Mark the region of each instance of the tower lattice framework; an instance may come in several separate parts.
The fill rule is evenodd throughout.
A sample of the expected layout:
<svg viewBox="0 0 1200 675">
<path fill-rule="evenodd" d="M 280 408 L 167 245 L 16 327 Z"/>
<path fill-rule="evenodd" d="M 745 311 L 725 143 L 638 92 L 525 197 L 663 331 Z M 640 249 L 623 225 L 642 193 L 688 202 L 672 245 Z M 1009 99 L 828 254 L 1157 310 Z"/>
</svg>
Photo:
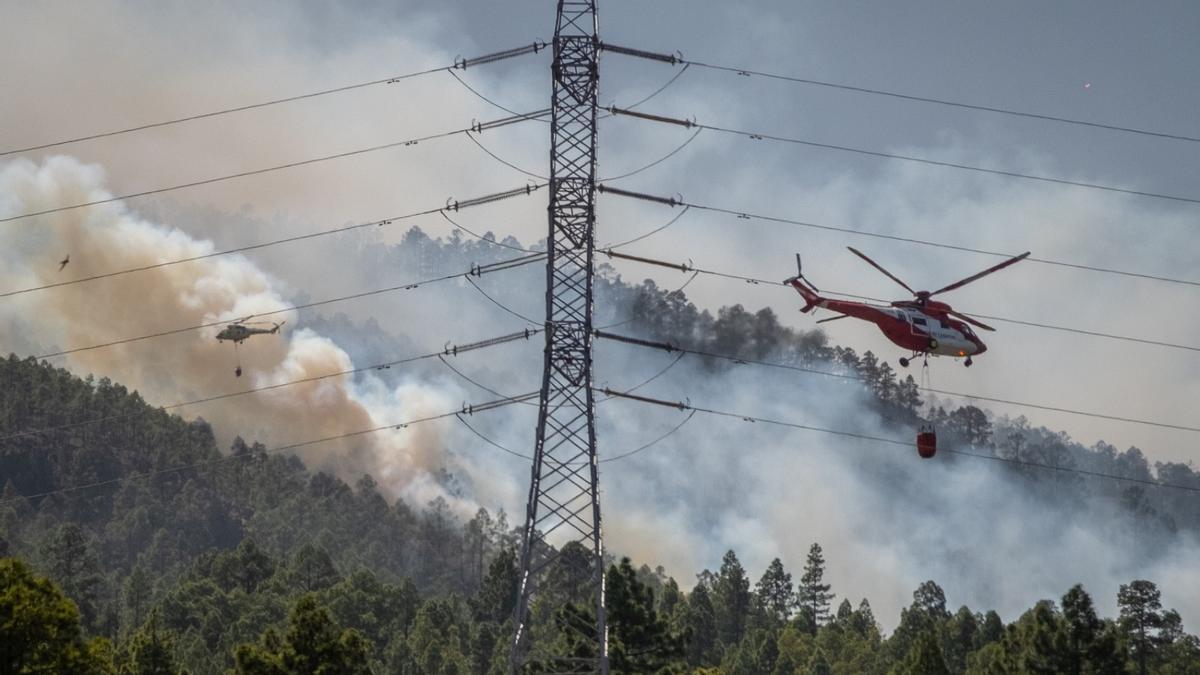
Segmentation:
<svg viewBox="0 0 1200 675">
<path fill-rule="evenodd" d="M 549 223 L 544 366 L 530 488 L 524 529 L 511 664 L 513 672 L 608 673 L 603 553 L 597 467 L 592 368 L 593 275 L 598 55 L 596 2 L 559 0 L 553 45 Z M 566 653 L 552 654 L 530 649 L 540 635 L 561 634 L 571 646 Z M 584 599 L 590 611 L 560 608 L 560 602 Z M 551 590 L 544 582 L 552 576 L 557 595 L 540 604 L 534 601 Z"/>
</svg>

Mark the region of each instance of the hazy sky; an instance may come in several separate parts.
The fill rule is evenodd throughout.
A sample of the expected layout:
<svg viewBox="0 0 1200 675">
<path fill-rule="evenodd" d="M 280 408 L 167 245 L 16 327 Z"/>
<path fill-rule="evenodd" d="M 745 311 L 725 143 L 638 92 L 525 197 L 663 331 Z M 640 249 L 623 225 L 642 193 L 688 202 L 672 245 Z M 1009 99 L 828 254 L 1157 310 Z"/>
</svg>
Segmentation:
<svg viewBox="0 0 1200 675">
<path fill-rule="evenodd" d="M 1200 8 L 1193 2 L 827 3 L 794 2 L 720 3 L 602 2 L 602 40 L 709 62 L 845 84 L 1200 137 L 1200 90 L 1195 85 Z M 0 150 L 396 75 L 552 37 L 552 2 L 452 3 L 439 2 L 265 3 L 81 2 L 4 3 L 0 8 Z M 744 211 L 979 248 L 1200 281 L 1200 206 L 1019 180 L 706 133 L 671 160 L 619 183 L 622 187 Z M 759 132 L 1147 191 L 1200 198 L 1200 143 L 1134 135 L 694 69 L 641 109 Z M 33 161 L 64 153 L 102 166 L 110 191 L 132 192 L 424 135 L 504 116 L 444 74 L 26 155 Z M 932 362 L 933 385 L 946 389 L 1191 426 L 1199 426 L 1200 353 L 990 322 L 1001 330 L 983 336 L 991 349 L 969 370 L 946 358 Z M 522 185 L 528 178 L 498 164 L 461 137 L 174 193 L 160 202 L 173 208 L 246 213 L 271 224 L 304 223 L 304 231 L 391 216 Z M 903 291 L 844 251 L 847 244 L 864 250 L 917 288 L 935 288 L 995 263 L 986 256 L 691 212 L 635 252 L 763 278 L 782 279 L 793 271 L 792 251 L 803 252 L 808 276 L 823 288 L 899 300 Z M 1200 347 L 1197 288 L 1024 263 L 944 298 L 959 310 Z M 1122 448 L 1137 444 L 1153 459 L 1192 461 L 1197 434 L 996 405 L 989 409 L 1064 431 L 1087 445 L 1103 438 Z M 622 174 L 656 159 L 688 138 L 683 129 L 617 118 L 601 122 L 600 175 Z M 544 54 L 468 70 L 464 80 L 508 108 L 528 111 L 548 106 L 548 60 Z M 354 284 L 357 276 L 323 268 L 321 245 L 300 244 L 260 254 L 293 296 L 323 297 Z M 753 309 L 770 305 L 790 326 L 812 325 L 789 290 L 700 277 L 687 289 L 694 302 L 711 309 L 738 301 Z M 601 102 L 628 105 L 655 90 L 678 69 L 610 54 L 601 61 Z M 480 140 L 505 159 L 540 174 L 546 167 L 546 127 L 533 122 L 485 133 Z M 644 232 L 675 215 L 664 207 L 601 198 L 598 236 L 607 242 Z M 530 242 L 545 235 L 544 201 L 518 200 L 465 220 Z M 843 320 L 827 328 L 832 340 L 894 362 L 899 353 L 873 327 Z M 215 219 L 188 229 L 222 247 L 281 236 Z M 620 264 L 623 277 L 679 284 L 672 272 Z M 768 518 L 723 523 L 727 533 L 771 528 Z M 35 316 L 37 300 L 29 297 L 5 310 Z M 446 222 L 421 221 L 427 232 L 446 234 Z M 11 212 L 7 195 L 0 194 L 0 216 Z M 612 376 L 600 360 L 596 378 Z"/>
</svg>

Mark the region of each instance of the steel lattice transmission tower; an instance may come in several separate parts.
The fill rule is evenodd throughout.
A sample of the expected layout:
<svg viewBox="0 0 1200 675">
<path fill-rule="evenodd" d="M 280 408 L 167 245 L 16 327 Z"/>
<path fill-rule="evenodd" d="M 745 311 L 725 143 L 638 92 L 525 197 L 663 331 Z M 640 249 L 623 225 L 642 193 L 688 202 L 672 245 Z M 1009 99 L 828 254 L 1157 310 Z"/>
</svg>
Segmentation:
<svg viewBox="0 0 1200 675">
<path fill-rule="evenodd" d="M 592 370 L 593 269 L 598 61 L 597 9 L 595 0 L 559 0 L 553 47 L 553 75 L 550 188 L 544 371 L 522 551 L 511 665 L 514 674 L 528 665 L 547 672 L 608 673 L 603 551 L 598 487 Z M 556 613 L 557 608 L 540 607 L 534 602 L 548 574 L 556 577 L 555 589 L 565 586 L 588 599 L 593 615 L 578 612 Z M 571 631 L 577 653 L 553 657 L 530 650 L 537 635 L 553 631 Z M 574 600 L 569 593 L 553 600 Z"/>
</svg>

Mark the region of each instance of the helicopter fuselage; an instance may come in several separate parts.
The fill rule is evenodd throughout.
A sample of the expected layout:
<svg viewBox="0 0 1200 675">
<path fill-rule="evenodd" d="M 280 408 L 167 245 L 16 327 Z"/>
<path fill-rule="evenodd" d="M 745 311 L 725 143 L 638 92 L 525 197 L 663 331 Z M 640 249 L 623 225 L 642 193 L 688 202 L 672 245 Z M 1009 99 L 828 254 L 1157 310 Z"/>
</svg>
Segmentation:
<svg viewBox="0 0 1200 675">
<path fill-rule="evenodd" d="M 891 342 L 911 352 L 954 357 L 968 357 L 986 352 L 987 347 L 967 324 L 946 314 L 947 305 L 936 301 L 927 301 L 924 306 L 904 303 L 899 306 L 883 306 L 831 299 L 820 296 L 799 279 L 793 279 L 788 282 L 805 298 L 806 305 L 801 311 L 808 312 L 820 307 L 854 318 L 875 323 Z"/>
<path fill-rule="evenodd" d="M 261 334 L 271 334 L 277 332 L 279 326 L 269 329 L 252 328 L 241 324 L 231 324 L 221 330 L 215 338 L 219 341 L 232 341 L 236 343 L 241 343 L 252 335 Z"/>
</svg>

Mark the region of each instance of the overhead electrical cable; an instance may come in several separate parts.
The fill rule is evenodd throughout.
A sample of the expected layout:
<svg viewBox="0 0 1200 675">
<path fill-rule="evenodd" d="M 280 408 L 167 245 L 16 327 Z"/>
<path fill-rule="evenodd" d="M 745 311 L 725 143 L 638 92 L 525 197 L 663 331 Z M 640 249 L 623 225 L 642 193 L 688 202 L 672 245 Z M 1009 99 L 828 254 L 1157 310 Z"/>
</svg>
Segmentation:
<svg viewBox="0 0 1200 675">
<path fill-rule="evenodd" d="M 122 201 L 246 177 L 370 153 L 391 148 L 416 145 L 421 142 L 474 132 L 478 133 L 484 130 L 540 118 L 550 113 L 549 109 L 473 125 L 468 127 L 438 133 L 416 138 L 393 142 L 251 170 L 204 179 L 148 190 L 31 212 L 11 215 L 0 218 L 1 223 Z"/>
<path fill-rule="evenodd" d="M 467 138 L 473 142 L 480 150 L 496 161 L 524 175 L 543 181 L 548 181 L 549 177 L 525 169 L 501 157 L 481 143 L 473 134 L 468 133 Z"/>
<path fill-rule="evenodd" d="M 1147 136 L 1190 142 L 1200 142 L 1200 137 L 1083 120 L 1018 110 L 908 94 L 886 90 L 862 87 L 827 81 L 796 77 L 761 71 L 707 63 L 683 59 L 682 63 L 712 70 L 730 72 L 743 76 L 755 76 L 769 79 L 836 89 L 911 101 L 1033 119 Z"/>
<path fill-rule="evenodd" d="M 599 459 L 598 463 L 606 463 L 620 460 L 639 453 L 663 441 L 677 432 L 693 418 L 696 411 L 692 411 L 684 419 L 669 430 L 652 440 L 638 447 L 613 456 Z M 482 441 L 506 453 L 525 460 L 532 460 L 531 456 L 514 450 L 496 441 L 480 431 L 468 422 L 463 415 L 459 414 L 457 418 L 464 426 Z M 449 368 L 461 377 L 494 395 L 502 395 L 488 387 L 469 378 L 443 360 Z M 663 371 L 626 392 L 630 392 L 645 385 L 663 373 Z M 601 403 L 617 397 L 608 396 L 596 402 Z M 667 369 L 679 361 L 677 358 Z M 538 404 L 530 402 L 530 406 Z M 570 466 L 578 464 L 566 463 Z"/>
<path fill-rule="evenodd" d="M 516 251 L 527 253 L 534 253 L 545 252 L 537 250 L 525 248 L 518 246 L 505 243 L 494 238 L 489 238 L 463 226 L 456 220 L 449 217 L 444 209 L 437 212 L 454 227 L 463 232 L 483 242 Z"/>
<path fill-rule="evenodd" d="M 513 115 L 519 114 L 512 109 L 497 102 L 493 99 L 483 94 L 479 91 L 471 86 L 461 77 L 452 70 L 447 69 L 447 72 L 461 85 L 472 94 L 483 101 L 500 110 Z M 547 124 L 550 124 L 549 120 L 538 119 Z"/>
<path fill-rule="evenodd" d="M 464 70 L 468 67 L 490 63 L 537 52 L 545 47 L 544 43 L 537 41 L 529 45 L 493 53 L 470 59 L 457 59 L 453 64 L 379 79 L 254 103 L 120 129 L 45 143 L 28 147 L 0 150 L 0 157 L 13 154 L 29 152 L 75 143 L 120 135 L 234 113 L 292 102 L 379 85 L 391 84 L 442 71 L 453 73 L 455 69 Z"/>
<path fill-rule="evenodd" d="M 1191 142 L 1200 142 L 1200 137 L 1090 121 L 1019 110 L 1004 107 L 984 105 L 845 84 L 831 81 L 814 79 L 686 59 L 680 54 L 671 55 L 601 44 L 602 49 L 640 58 L 662 62 L 674 65 L 683 64 L 684 68 L 676 76 L 681 75 L 689 66 L 730 73 L 745 77 L 757 77 L 799 84 L 816 86 L 918 102 L 1060 123 L 1161 138 Z"/>
<path fill-rule="evenodd" d="M 803 366 L 782 363 L 684 347 L 671 342 L 665 342 L 609 333 L 597 328 L 593 334 L 598 338 L 682 355 L 689 354 L 728 361 L 735 364 L 747 364 L 835 378 L 865 382 L 867 378 L 855 373 L 842 373 Z M 1200 427 L 1190 426 L 1086 411 L 1050 405 L 952 391 L 917 385 L 918 390 L 935 394 L 966 399 L 973 401 L 984 401 L 1019 407 L 1162 428 L 1200 433 Z"/>
<path fill-rule="evenodd" d="M 440 351 L 428 353 L 340 371 L 302 378 L 194 399 L 146 409 L 139 412 L 90 418 L 54 426 L 19 431 L 0 436 L 0 443 L 17 438 L 53 433 L 106 422 L 139 418 L 149 414 L 259 393 L 332 378 L 373 371 L 387 370 L 393 367 L 445 356 L 454 356 L 476 350 L 529 338 L 541 332 L 541 329 L 527 329 L 523 331 L 463 344 L 448 345 Z"/>
<path fill-rule="evenodd" d="M 789 218 L 766 215 L 686 201 L 681 197 L 664 197 L 610 187 L 605 185 L 598 185 L 597 190 L 602 193 L 609 193 L 619 196 L 648 201 L 673 207 L 679 206 L 728 215 L 745 220 L 756 220 L 869 237 L 1004 258 L 1011 258 L 1013 254 L 986 250 L 939 242 L 881 233 L 819 224 Z M 1170 283 L 1200 287 L 1200 281 L 1176 278 L 1034 257 L 1028 257 L 1026 261 L 1049 265 Z"/>
<path fill-rule="evenodd" d="M 668 124 L 690 128 L 699 128 L 743 137 L 757 141 L 766 140 L 889 159 L 1035 181 L 1187 203 L 1200 204 L 1200 198 L 1122 188 L 1114 186 L 977 166 L 959 163 L 879 151 L 770 134 L 765 132 L 743 130 L 652 114 L 611 107 L 608 111 L 614 115 L 624 115 L 658 123 Z"/>
<path fill-rule="evenodd" d="M 625 107 L 628 109 L 634 109 L 648 102 L 662 93 L 670 87 L 688 70 L 689 66 L 687 64 L 677 72 L 661 86 L 648 95 L 640 99 L 636 102 Z"/>
<path fill-rule="evenodd" d="M 695 140 L 704 129 L 698 129 L 694 133 L 679 145 L 661 157 L 651 162 L 640 167 L 618 175 L 598 179 L 598 182 L 611 182 L 634 176 L 658 165 L 668 160 L 683 150 Z"/>
<path fill-rule="evenodd" d="M 681 411 L 694 411 L 722 417 L 733 418 L 752 423 L 762 423 L 794 429 L 811 431 L 909 448 L 914 447 L 912 442 L 861 433 L 803 424 L 697 406 L 686 402 L 676 402 L 623 393 L 606 389 L 596 391 L 618 398 L 623 398 L 646 404 L 674 408 Z M 1200 487 L 1191 486 L 1123 476 L 1075 468 L 970 452 L 953 449 L 941 450 L 947 453 L 974 457 L 1003 463 L 1090 476 L 1163 488 L 1200 492 Z"/>
<path fill-rule="evenodd" d="M 530 194 L 543 185 L 528 185 L 523 187 L 461 201 L 451 200 L 447 205 L 383 219 L 289 237 L 146 265 L 103 273 L 75 279 L 0 293 L 1 298 L 88 282 L 185 263 L 270 247 L 278 245 L 336 234 L 363 228 L 388 226 L 396 222 L 437 213 L 444 213 L 448 210 L 456 211 L 513 197 Z"/>
<path fill-rule="evenodd" d="M 674 224 L 679 220 L 690 210 L 686 207 L 673 217 L 663 225 L 655 228 L 633 238 L 616 243 L 603 245 L 599 249 L 617 249 L 643 240 L 653 235 L 665 230 Z"/>
<path fill-rule="evenodd" d="M 1043 329 L 1065 332 L 1189 351 L 1200 352 L 1200 347 L 1173 343 L 1152 339 L 1121 335 L 1051 324 L 1040 323 L 971 312 L 971 316 L 979 318 Z M 608 250 L 601 250 L 600 252 L 611 257 L 677 270 L 686 273 L 691 272 L 731 280 L 737 280 L 756 285 L 764 285 L 785 289 L 790 288 L 782 282 L 701 268 L 689 263 L 674 263 L 641 256 L 635 256 Z M 889 301 L 873 297 L 832 291 L 823 289 L 821 293 L 859 300 L 888 304 Z"/>
<path fill-rule="evenodd" d="M 535 326 L 541 325 L 539 322 L 506 306 L 498 301 L 485 291 L 477 284 L 472 280 L 468 278 L 467 281 L 477 292 L 494 305 L 499 308 L 517 318 L 525 322 Z"/>
<path fill-rule="evenodd" d="M 531 255 L 484 265 L 474 265 L 470 271 L 455 273 L 323 300 L 298 304 L 274 310 L 258 313 L 238 319 L 226 319 L 115 340 L 103 343 L 73 348 L 36 356 L 33 358 L 42 359 L 55 357 L 188 332 L 249 319 L 275 315 L 288 312 L 405 290 L 412 290 L 427 285 L 459 278 L 467 278 L 493 272 L 511 269 L 544 260 L 546 254 L 539 253 Z"/>
<path fill-rule="evenodd" d="M 503 393 L 467 375 L 452 365 L 438 354 L 439 361 L 449 370 L 463 380 L 486 392 L 496 396 L 507 396 Z M 650 384 L 664 375 L 678 364 L 686 354 L 680 352 L 675 359 L 648 378 L 624 391 L 633 392 Z M 596 402 L 601 404 L 609 398 L 603 398 Z M 538 406 L 535 402 L 527 405 Z M 531 334 L 541 331 L 530 331 Z"/>
<path fill-rule="evenodd" d="M 683 150 L 699 136 L 703 129 L 698 130 L 680 144 L 659 158 L 637 168 L 615 176 L 599 178 L 597 182 L 612 182 L 636 175 L 652 168 L 668 160 Z M 543 181 L 549 181 L 547 176 L 526 169 L 502 157 L 481 143 L 474 134 L 468 132 L 467 137 L 483 152 L 496 161 L 524 175 Z"/>
<path fill-rule="evenodd" d="M 372 434 L 388 430 L 400 430 L 407 427 L 450 417 L 465 413 L 469 415 L 494 409 L 536 397 L 538 393 L 534 392 L 516 397 L 467 406 L 463 409 L 412 419 L 406 421 L 278 446 L 264 450 L 263 454 L 272 454 L 328 442 Z M 252 459 L 259 455 L 255 453 L 225 455 L 216 459 L 159 469 L 102 480 L 13 497 L 6 499 L 0 499 L 0 505 L 26 499 L 33 499 L 150 478 L 166 474 L 175 473 L 224 463 L 239 459 Z"/>
</svg>

